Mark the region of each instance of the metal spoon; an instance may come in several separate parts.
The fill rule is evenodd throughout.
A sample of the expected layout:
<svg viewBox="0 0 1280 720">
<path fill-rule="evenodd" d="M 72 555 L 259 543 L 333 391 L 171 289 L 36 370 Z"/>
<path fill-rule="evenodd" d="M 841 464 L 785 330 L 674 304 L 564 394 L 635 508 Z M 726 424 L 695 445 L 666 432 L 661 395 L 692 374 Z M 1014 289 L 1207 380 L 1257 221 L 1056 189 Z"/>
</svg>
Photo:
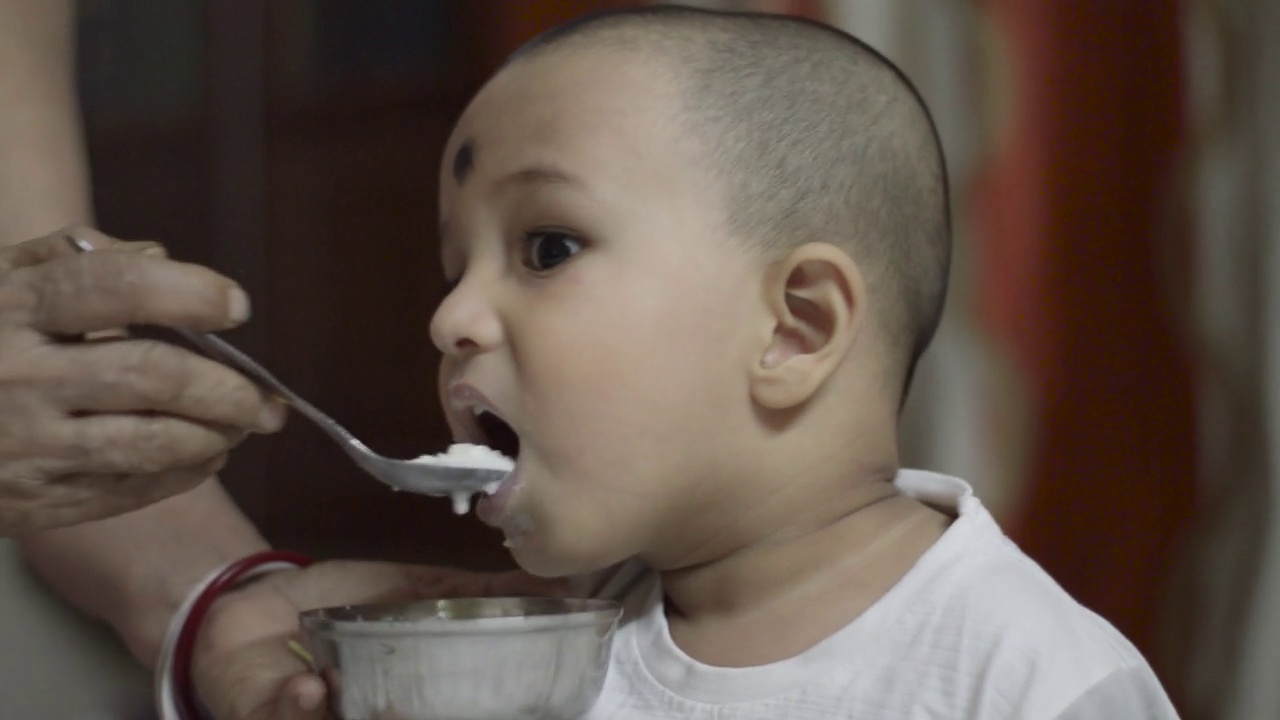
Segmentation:
<svg viewBox="0 0 1280 720">
<path fill-rule="evenodd" d="M 242 372 L 287 402 L 332 438 L 357 465 L 393 489 L 433 496 L 469 494 L 480 492 L 507 477 L 507 471 L 456 465 L 440 465 L 418 460 L 397 460 L 375 453 L 330 417 L 296 394 L 255 361 L 235 347 L 214 335 L 181 328 L 169 328 L 213 359 Z M 82 239 L 69 235 L 65 239 L 79 252 L 94 251 L 92 245 Z"/>
</svg>

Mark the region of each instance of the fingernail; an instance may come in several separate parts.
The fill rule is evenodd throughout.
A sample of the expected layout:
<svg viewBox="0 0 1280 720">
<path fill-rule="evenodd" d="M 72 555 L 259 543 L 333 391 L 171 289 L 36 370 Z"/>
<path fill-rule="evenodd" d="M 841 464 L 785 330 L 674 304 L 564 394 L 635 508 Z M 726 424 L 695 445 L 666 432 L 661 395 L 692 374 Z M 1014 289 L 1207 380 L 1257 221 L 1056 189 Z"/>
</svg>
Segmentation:
<svg viewBox="0 0 1280 720">
<path fill-rule="evenodd" d="M 156 243 L 151 243 L 149 247 L 144 248 L 141 252 L 144 256 L 159 257 L 167 257 L 167 253 L 164 247 Z"/>
<path fill-rule="evenodd" d="M 237 287 L 233 287 L 228 292 L 228 315 L 231 321 L 237 324 L 242 323 L 250 317 L 250 304 L 247 294 L 241 289 Z"/>
<path fill-rule="evenodd" d="M 259 432 L 270 433 L 278 431 L 284 424 L 286 409 L 283 403 L 273 398 L 265 402 L 256 419 L 257 428 Z"/>
</svg>

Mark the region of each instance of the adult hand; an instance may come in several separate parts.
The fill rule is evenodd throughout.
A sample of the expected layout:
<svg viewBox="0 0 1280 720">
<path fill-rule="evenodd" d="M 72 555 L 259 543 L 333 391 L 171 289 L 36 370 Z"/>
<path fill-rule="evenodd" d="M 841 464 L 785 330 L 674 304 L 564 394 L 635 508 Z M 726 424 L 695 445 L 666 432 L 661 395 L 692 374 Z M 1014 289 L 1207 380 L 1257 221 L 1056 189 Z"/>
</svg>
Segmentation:
<svg viewBox="0 0 1280 720">
<path fill-rule="evenodd" d="M 228 450 L 242 440 L 246 431 L 271 432 L 283 425 L 284 407 L 235 371 L 177 346 L 153 340 L 128 339 L 115 332 L 110 339 L 84 340 L 132 324 L 178 326 L 201 330 L 227 329 L 248 317 L 247 298 L 234 282 L 202 267 L 170 261 L 156 243 L 124 243 L 88 229 L 72 229 L 0 250 L 0 536 L 67 525 L 119 514 L 190 489 L 220 469 Z M 78 254 L 66 239 L 71 234 L 92 243 L 99 252 Z"/>
<path fill-rule="evenodd" d="M 542 579 L 517 571 L 502 573 L 473 572 L 448 568 L 361 561 L 329 561 L 305 569 L 273 573 L 217 600 L 207 615 L 198 636 L 192 670 L 201 699 L 214 718 L 221 720 L 320 720 L 333 717 L 327 711 L 327 689 L 322 679 L 288 648 L 288 640 L 301 640 L 298 614 L 304 610 L 338 605 L 401 601 L 418 598 L 512 595 L 568 595 L 568 581 Z"/>
</svg>

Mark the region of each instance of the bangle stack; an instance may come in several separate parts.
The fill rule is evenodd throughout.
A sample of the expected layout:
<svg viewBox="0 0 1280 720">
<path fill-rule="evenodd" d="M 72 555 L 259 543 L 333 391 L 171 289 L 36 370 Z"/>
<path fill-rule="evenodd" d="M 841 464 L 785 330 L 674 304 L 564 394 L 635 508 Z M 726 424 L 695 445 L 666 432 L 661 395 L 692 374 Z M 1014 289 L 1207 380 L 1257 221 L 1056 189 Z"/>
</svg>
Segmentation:
<svg viewBox="0 0 1280 720">
<path fill-rule="evenodd" d="M 300 553 L 276 550 L 259 552 L 228 564 L 211 573 L 198 583 L 171 620 L 157 664 L 154 689 L 156 707 L 161 720 L 197 720 L 203 716 L 195 691 L 191 676 L 191 667 L 196 638 L 203 619 L 216 599 L 230 589 L 247 580 L 274 571 L 306 567 L 313 563 L 312 559 Z"/>
</svg>

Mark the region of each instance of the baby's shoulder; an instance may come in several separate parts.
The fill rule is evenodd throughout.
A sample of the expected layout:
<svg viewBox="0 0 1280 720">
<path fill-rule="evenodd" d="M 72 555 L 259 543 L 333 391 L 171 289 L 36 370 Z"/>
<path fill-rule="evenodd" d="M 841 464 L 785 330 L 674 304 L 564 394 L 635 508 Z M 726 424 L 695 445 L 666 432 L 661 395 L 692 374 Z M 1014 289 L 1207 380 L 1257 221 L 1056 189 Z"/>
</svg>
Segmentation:
<svg viewBox="0 0 1280 720">
<path fill-rule="evenodd" d="M 938 682 L 949 684 L 963 678 L 983 678 L 985 683 L 1000 686 L 998 694 L 1042 707 L 1055 706 L 1089 690 L 1116 673 L 1148 666 L 1138 650 L 1109 622 L 1078 603 L 1041 568 L 1002 535 L 952 557 L 946 567 L 935 568 L 893 612 L 896 638 L 911 638 L 899 647 L 899 657 L 909 666 L 928 668 Z"/>
<path fill-rule="evenodd" d="M 927 503 L 951 511 L 956 518 L 946 532 L 883 599 L 885 620 L 911 636 L 929 639 L 962 656 L 981 655 L 989 659 L 1046 655 L 1066 664 L 1078 663 L 1116 668 L 1145 663 L 1135 648 L 1108 622 L 1076 601 L 1005 534 L 968 485 L 955 478 L 917 471 L 904 471 L 895 482 L 903 491 Z"/>
<path fill-rule="evenodd" d="M 1107 621 L 1076 601 L 1032 559 L 1007 538 L 999 537 L 978 546 L 956 558 L 952 564 L 925 583 L 919 598 L 922 617 L 936 616 L 938 630 L 947 634 L 959 631 L 969 643 L 977 640 L 1021 653 L 1034 653 L 1041 650 L 1059 657 L 1077 654 L 1118 665 L 1141 662 L 1141 657 L 1131 643 Z"/>
<path fill-rule="evenodd" d="M 1058 717 L 1070 707 L 1090 708 L 1113 695 L 1163 702 L 1163 693 L 1141 654 L 1109 623 L 1074 600 L 1033 561 L 996 530 L 968 533 L 966 543 L 954 538 L 937 553 L 927 554 L 907 576 L 863 616 L 829 640 L 827 657 L 839 669 L 829 675 L 836 697 L 873 699 L 880 717 L 916 717 L 920 707 L 955 709 L 952 717 L 1009 718 Z M 1173 715 L 1147 713 L 1134 717 L 1169 717 Z"/>
</svg>

